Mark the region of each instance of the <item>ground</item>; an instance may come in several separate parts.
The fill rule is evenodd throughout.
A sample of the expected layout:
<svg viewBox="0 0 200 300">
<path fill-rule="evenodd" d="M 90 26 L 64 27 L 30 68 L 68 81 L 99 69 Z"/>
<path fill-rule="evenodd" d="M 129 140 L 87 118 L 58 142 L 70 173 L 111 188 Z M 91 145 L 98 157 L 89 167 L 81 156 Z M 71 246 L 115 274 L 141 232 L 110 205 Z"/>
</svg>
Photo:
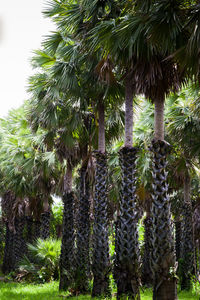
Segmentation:
<svg viewBox="0 0 200 300">
<path fill-rule="evenodd" d="M 66 293 L 58 293 L 58 282 L 47 283 L 42 285 L 25 284 L 19 283 L 7 282 L 9 283 L 0 282 L 0 299 L 3 300 L 58 300 L 65 299 L 76 300 L 74 299 L 83 300 L 87 300 L 92 298 L 90 296 L 68 297 Z M 180 292 L 178 299 L 181 300 L 195 300 L 199 299 L 199 296 L 195 295 L 190 292 Z M 143 292 L 141 290 L 141 300 L 152 300 L 152 294 L 150 290 L 147 290 Z"/>
</svg>

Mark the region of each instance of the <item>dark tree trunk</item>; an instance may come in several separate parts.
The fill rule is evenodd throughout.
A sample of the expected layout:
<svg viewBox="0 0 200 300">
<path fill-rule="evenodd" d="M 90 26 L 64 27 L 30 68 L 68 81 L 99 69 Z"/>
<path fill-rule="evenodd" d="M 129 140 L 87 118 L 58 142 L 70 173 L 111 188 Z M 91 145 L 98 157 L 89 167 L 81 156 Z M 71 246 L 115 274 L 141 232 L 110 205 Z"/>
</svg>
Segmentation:
<svg viewBox="0 0 200 300">
<path fill-rule="evenodd" d="M 116 244 L 117 248 L 116 249 L 115 272 L 115 280 L 117 284 L 117 298 L 119 299 L 125 297 L 132 299 L 140 299 L 140 294 L 139 290 L 140 284 L 140 260 L 138 236 L 138 231 L 137 227 L 138 219 L 136 205 L 136 178 L 135 174 L 136 170 L 135 164 L 137 148 L 125 147 L 120 150 L 120 163 L 122 171 L 122 189 L 120 201 L 120 210 L 119 217 L 117 223 L 117 231 L 116 236 L 117 240 Z"/>
<path fill-rule="evenodd" d="M 2 272 L 5 274 L 7 274 L 13 270 L 14 263 L 13 250 L 13 246 L 14 232 L 10 230 L 8 223 L 7 221 L 6 223 L 6 231 L 5 242 L 4 255 L 2 268 Z"/>
<path fill-rule="evenodd" d="M 24 229 L 25 225 L 25 217 L 19 217 L 15 218 L 15 230 L 13 243 L 14 261 L 14 270 L 17 265 L 24 254 L 26 250 L 26 245 L 25 240 L 23 234 Z"/>
<path fill-rule="evenodd" d="M 41 239 L 48 239 L 50 236 L 50 225 L 51 213 L 48 211 L 46 211 L 41 214 L 41 228 L 40 235 Z"/>
<path fill-rule="evenodd" d="M 89 214 L 90 214 L 89 191 L 89 182 L 86 171 L 86 167 L 82 167 L 80 171 L 80 194 L 78 207 L 77 222 L 77 238 L 76 261 L 77 264 L 76 269 L 76 288 L 79 292 L 84 293 L 88 291 L 89 285 L 89 251 L 90 229 L 90 218 Z"/>
<path fill-rule="evenodd" d="M 73 284 L 74 278 L 75 259 L 74 258 L 74 198 L 73 193 L 74 192 L 64 193 L 63 198 L 64 207 L 63 214 L 63 223 L 62 242 L 61 246 L 60 265 L 60 277 L 59 290 L 67 290 Z"/>
<path fill-rule="evenodd" d="M 34 230 L 33 239 L 36 240 L 39 238 L 40 238 L 41 226 L 41 222 L 39 220 L 35 220 L 34 223 Z"/>
<path fill-rule="evenodd" d="M 166 168 L 167 162 L 166 158 L 169 147 L 166 142 L 158 140 L 153 140 L 151 150 L 153 154 L 153 160 L 152 164 L 153 170 L 152 174 L 153 178 L 152 189 L 153 187 L 152 204 L 151 214 L 152 218 L 152 244 L 153 250 L 151 262 L 152 270 L 154 278 L 153 300 L 173 300 L 177 299 L 177 292 L 175 274 L 175 249 L 173 235 L 173 229 L 171 217 L 171 208 L 169 200 Z"/>
<path fill-rule="evenodd" d="M 94 216 L 93 239 L 93 262 L 92 269 L 94 277 L 92 295 L 94 297 L 101 297 L 105 296 L 110 295 L 110 284 L 109 280 L 110 264 L 109 254 L 108 235 L 107 205 L 107 159 L 105 154 L 98 151 L 96 153 L 96 166 L 95 185 L 94 208 Z"/>
<path fill-rule="evenodd" d="M 33 218 L 31 216 L 27 216 L 26 219 L 27 235 L 26 240 L 28 243 L 32 243 L 33 241 L 33 233 L 34 235 L 33 228 L 33 223 L 34 225 L 33 220 Z"/>
<path fill-rule="evenodd" d="M 150 265 L 152 252 L 153 251 L 151 242 L 152 240 L 152 229 L 151 231 L 152 225 L 152 219 L 150 215 L 147 215 L 144 221 L 144 249 L 142 265 L 142 283 L 143 285 L 148 287 L 152 285 L 153 283 L 153 276 L 151 268 L 151 263 Z"/>
<path fill-rule="evenodd" d="M 184 185 L 184 198 L 183 217 L 183 221 L 182 240 L 182 244 L 181 255 L 182 259 L 181 270 L 182 268 L 181 277 L 181 289 L 184 290 L 184 289 L 189 290 L 191 287 L 191 277 L 192 273 L 194 270 L 194 253 L 193 232 L 193 227 L 192 208 L 190 196 L 190 179 L 189 174 L 185 176 Z"/>
<path fill-rule="evenodd" d="M 182 228 L 182 224 L 181 220 L 176 220 L 175 223 L 175 240 L 176 244 L 175 242 L 176 255 L 176 259 L 178 262 L 181 257 L 181 244 Z"/>
</svg>

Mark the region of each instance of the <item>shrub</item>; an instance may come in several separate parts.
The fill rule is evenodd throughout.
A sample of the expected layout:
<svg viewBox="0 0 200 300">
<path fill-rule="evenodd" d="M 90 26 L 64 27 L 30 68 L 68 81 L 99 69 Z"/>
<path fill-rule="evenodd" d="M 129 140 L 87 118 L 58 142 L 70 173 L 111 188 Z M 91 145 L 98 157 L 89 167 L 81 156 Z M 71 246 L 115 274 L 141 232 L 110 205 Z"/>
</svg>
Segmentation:
<svg viewBox="0 0 200 300">
<path fill-rule="evenodd" d="M 19 280 L 23 279 L 30 282 L 46 282 L 50 281 L 54 279 L 58 279 L 59 275 L 59 261 L 61 245 L 61 241 L 53 239 L 45 239 L 47 240 L 38 239 L 35 244 L 28 244 L 28 254 L 20 261 L 19 266 L 19 271 L 17 275 L 17 279 Z"/>
</svg>

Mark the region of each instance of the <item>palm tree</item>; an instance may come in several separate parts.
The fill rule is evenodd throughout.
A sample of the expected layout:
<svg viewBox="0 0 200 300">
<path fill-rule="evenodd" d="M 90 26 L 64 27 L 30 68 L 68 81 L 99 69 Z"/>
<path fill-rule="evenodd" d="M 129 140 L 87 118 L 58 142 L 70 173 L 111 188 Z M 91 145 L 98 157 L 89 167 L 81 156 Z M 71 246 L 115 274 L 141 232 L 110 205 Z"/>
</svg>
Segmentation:
<svg viewBox="0 0 200 300">
<path fill-rule="evenodd" d="M 154 138 L 151 149 L 153 154 L 153 197 L 152 208 L 151 212 L 152 216 L 153 238 L 152 240 L 154 252 L 152 258 L 152 265 L 154 272 L 154 299 L 176 299 L 176 278 L 170 275 L 170 268 L 175 269 L 175 258 L 171 216 L 169 203 L 169 199 L 167 195 L 168 186 L 166 182 L 167 178 L 165 169 L 167 164 L 166 157 L 169 148 L 167 144 L 164 140 L 164 104 L 165 96 L 172 90 L 178 89 L 182 78 L 178 67 L 171 58 L 165 59 L 180 46 L 180 38 L 182 33 L 180 8 L 178 4 L 170 1 L 157 2 L 152 4 L 149 0 L 149 6 L 144 8 L 138 0 L 136 9 L 131 11 L 116 29 L 114 29 L 116 22 L 108 22 L 107 25 L 103 24 L 103 41 L 108 44 L 113 41 L 112 46 L 107 45 L 110 52 L 117 55 L 116 49 L 119 44 L 121 49 L 127 49 L 127 56 L 133 67 L 130 72 L 136 93 L 142 93 L 155 104 L 154 119 Z M 165 24 L 165 34 L 160 35 L 160 28 L 158 24 L 162 25 Z M 155 37 L 161 36 L 162 40 L 162 49 L 158 44 Z M 116 36 L 120 37 L 118 43 L 116 43 Z M 106 35 L 107 31 L 111 32 L 110 36 Z M 113 29 L 109 31 L 109 26 Z"/>
<path fill-rule="evenodd" d="M 36 142 L 38 137 L 42 137 L 31 134 L 30 128 L 28 126 L 28 122 L 24 113 L 24 107 L 17 109 L 12 111 L 11 112 L 6 120 L 1 120 L 1 137 L 2 141 L 0 150 L 1 160 L 1 170 L 3 178 L 1 185 L 1 191 L 5 196 L 7 192 L 13 200 L 10 212 L 9 213 L 11 222 L 10 223 L 7 231 L 11 229 L 14 231 L 13 239 L 13 269 L 23 253 L 26 249 L 23 232 L 23 228 L 25 224 L 25 216 L 27 203 L 27 199 L 29 208 L 34 216 L 36 209 L 39 213 L 41 203 L 38 203 L 37 208 L 30 200 L 37 198 L 42 199 L 40 189 L 42 187 L 45 195 L 47 191 L 43 188 L 43 184 L 46 180 L 46 183 L 52 180 L 55 169 L 51 164 L 48 159 L 44 157 L 44 153 L 40 151 L 40 149 Z M 44 176 L 44 168 L 47 172 L 47 165 L 49 165 L 51 169 L 49 173 L 50 178 L 45 174 Z"/>
<path fill-rule="evenodd" d="M 195 111 L 195 99 L 191 106 L 191 98 L 195 98 L 195 89 L 191 92 L 191 87 L 188 87 L 180 92 L 176 97 L 176 100 L 174 104 L 170 109 L 168 113 L 168 121 L 169 119 L 168 128 L 172 141 L 176 146 L 176 152 L 182 157 L 177 158 L 173 168 L 174 172 L 173 177 L 179 179 L 179 185 L 182 184 L 184 197 L 182 216 L 183 214 L 182 227 L 182 241 L 180 252 L 181 259 L 183 260 L 181 264 L 182 271 L 181 276 L 181 289 L 190 289 L 191 285 L 191 275 L 194 270 L 194 237 L 191 195 L 191 184 L 192 176 L 195 172 L 195 161 L 199 155 L 197 151 L 198 135 L 199 119 L 198 115 Z"/>
<path fill-rule="evenodd" d="M 94 208 L 95 212 L 95 218 L 93 232 L 94 239 L 93 244 L 94 244 L 93 267 L 92 267 L 94 278 L 92 295 L 97 296 L 108 293 L 109 287 L 109 280 L 108 276 L 110 267 L 109 265 L 108 238 L 107 209 L 107 191 L 105 176 L 107 176 L 107 171 L 105 149 L 105 112 L 106 102 L 104 98 L 109 99 L 110 94 L 109 88 L 111 84 L 110 80 L 112 76 L 112 72 L 108 61 L 103 60 L 99 62 L 98 58 L 98 54 L 92 53 L 88 56 L 89 50 L 86 43 L 84 43 L 84 37 L 87 33 L 89 29 L 93 27 L 97 21 L 99 16 L 104 12 L 106 7 L 105 3 L 99 3 L 85 1 L 83 6 L 78 3 L 68 4 L 67 7 L 60 5 L 59 10 L 57 5 L 52 5 L 51 9 L 46 13 L 49 15 L 54 16 L 63 32 L 70 31 L 81 46 L 80 49 L 84 58 L 84 62 L 89 68 L 89 72 L 87 72 L 86 80 L 81 80 L 86 88 L 82 90 L 86 97 L 86 98 L 90 99 L 90 105 L 95 108 L 94 112 L 98 119 L 98 150 L 95 154 L 97 167 L 96 172 L 95 198 L 94 199 L 95 204 Z M 96 66 L 96 71 L 101 79 L 107 78 L 110 84 L 106 86 L 98 82 L 97 74 L 95 74 L 95 68 Z"/>
</svg>

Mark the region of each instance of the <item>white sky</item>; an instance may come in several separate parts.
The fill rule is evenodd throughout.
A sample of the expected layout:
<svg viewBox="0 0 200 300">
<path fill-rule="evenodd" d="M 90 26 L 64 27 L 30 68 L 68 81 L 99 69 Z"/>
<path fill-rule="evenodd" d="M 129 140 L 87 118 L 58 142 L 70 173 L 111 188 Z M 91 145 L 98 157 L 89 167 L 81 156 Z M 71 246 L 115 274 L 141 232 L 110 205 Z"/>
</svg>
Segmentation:
<svg viewBox="0 0 200 300">
<path fill-rule="evenodd" d="M 26 91 L 28 78 L 33 72 L 29 62 L 32 55 L 32 51 L 39 48 L 44 37 L 54 30 L 54 26 L 49 19 L 44 18 L 41 11 L 45 8 L 46 0 L 1 0 L 0 7 L 0 117 L 4 117 L 10 109 L 19 107 L 25 99 L 28 99 L 28 95 Z"/>
</svg>

